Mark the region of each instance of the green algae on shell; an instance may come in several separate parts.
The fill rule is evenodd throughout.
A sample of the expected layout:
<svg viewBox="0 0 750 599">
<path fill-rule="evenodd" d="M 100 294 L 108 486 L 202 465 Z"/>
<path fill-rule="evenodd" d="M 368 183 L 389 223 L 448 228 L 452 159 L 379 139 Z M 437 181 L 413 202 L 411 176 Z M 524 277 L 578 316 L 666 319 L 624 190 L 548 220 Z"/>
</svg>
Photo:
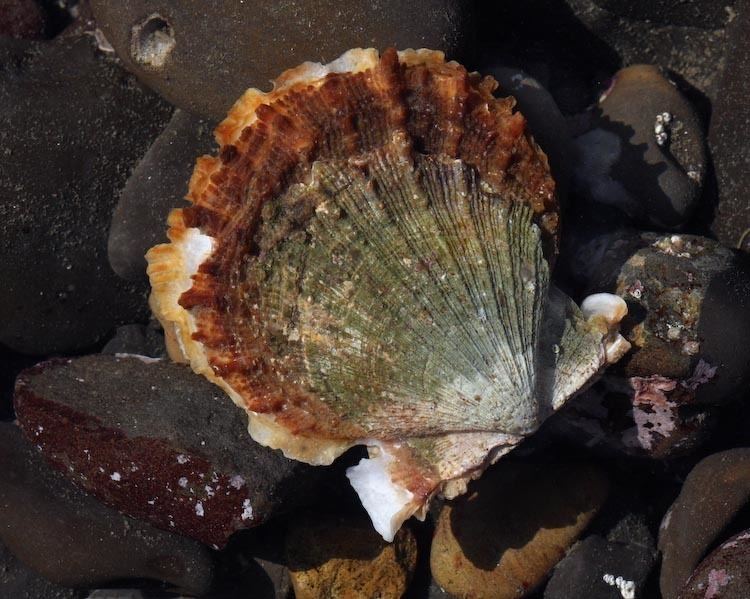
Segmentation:
<svg viewBox="0 0 750 599">
<path fill-rule="evenodd" d="M 615 329 L 626 310 L 621 299 L 603 295 L 586 300 L 582 310 L 549 283 L 549 263 L 557 246 L 557 204 L 546 158 L 530 137 L 511 97 L 494 98 L 494 81 L 478 78 L 436 52 L 351 50 L 329 65 L 307 63 L 282 75 L 268 94 L 249 89 L 217 130 L 220 156 L 199 158 L 190 186 L 191 207 L 170 214 L 170 244 L 154 247 L 148 254 L 153 310 L 166 329 L 171 355 L 221 386 L 249 416 L 249 431 L 255 440 L 310 464 L 328 464 L 349 447 L 365 443 L 371 455 L 347 473 L 378 531 L 389 540 L 409 515 L 423 516 L 433 494 L 457 495 L 465 490 L 466 482 L 536 429 L 547 416 L 628 348 Z"/>
</svg>

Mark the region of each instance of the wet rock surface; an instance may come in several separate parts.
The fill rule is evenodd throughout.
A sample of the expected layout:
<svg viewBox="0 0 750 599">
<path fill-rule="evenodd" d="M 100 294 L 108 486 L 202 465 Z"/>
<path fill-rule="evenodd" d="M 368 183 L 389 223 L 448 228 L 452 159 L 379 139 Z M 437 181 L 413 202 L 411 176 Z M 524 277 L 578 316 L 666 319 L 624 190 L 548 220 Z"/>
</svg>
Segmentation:
<svg viewBox="0 0 750 599">
<path fill-rule="evenodd" d="M 0 596 L 22 599 L 78 599 L 81 594 L 76 590 L 53 584 L 26 566 L 19 560 L 0 541 Z"/>
<path fill-rule="evenodd" d="M 0 35 L 24 39 L 40 39 L 44 38 L 45 22 L 44 15 L 39 5 L 33 0 L 0 0 Z"/>
<path fill-rule="evenodd" d="M 260 524 L 273 515 L 314 497 L 314 490 L 325 470 L 288 460 L 281 453 L 256 444 L 247 433 L 246 416 L 215 386 L 185 367 L 149 358 L 96 355 L 83 358 L 44 363 L 22 373 L 16 386 L 15 405 L 19 423 L 30 440 L 39 445 L 46 458 L 78 484 L 107 504 L 132 516 L 146 520 L 164 529 L 177 531 L 216 547 L 224 546 L 233 531 Z"/>
<path fill-rule="evenodd" d="M 307 60 L 329 62 L 352 47 L 440 48 L 451 58 L 465 58 L 474 37 L 471 32 L 473 13 L 471 4 L 452 0 L 419 0 L 410 4 L 389 0 L 376 5 L 364 0 L 343 3 L 333 0 L 312 3 L 295 0 L 281 4 L 271 2 L 225 4 L 208 7 L 198 0 L 175 4 L 167 2 L 93 0 L 91 4 L 100 27 L 126 66 L 150 86 L 179 107 L 212 119 L 222 119 L 236 99 L 249 87 L 264 89 L 283 71 Z"/>
<path fill-rule="evenodd" d="M 219 597 L 242 597 L 252 588 L 253 597 L 259 599 L 294 599 L 290 574 L 284 562 L 284 540 L 288 522 L 284 520 L 277 520 L 266 525 L 236 533 L 230 540 L 226 548 L 217 554 L 216 583 L 210 594 Z"/>
<path fill-rule="evenodd" d="M 684 25 L 708 29 L 721 27 L 731 20 L 733 7 L 738 2 L 727 2 L 717 3 L 710 0 L 701 0 L 690 2 L 685 2 L 678 0 L 593 0 L 597 5 L 615 14 L 632 19 L 657 25 Z"/>
<path fill-rule="evenodd" d="M 4 265 L 4 289 L 0 297 L 0 343 L 20 353 L 39 354 L 79 350 L 97 343 L 117 324 L 147 317 L 146 286 L 123 283 L 110 269 L 106 257 L 107 226 L 118 192 L 135 163 L 168 120 L 172 109 L 97 50 L 90 36 L 47 42 L 32 42 L 0 38 L 0 63 L 7 66 L 0 71 L 0 105 L 5 107 L 0 116 L 0 208 L 1 233 L 0 259 Z"/>
<path fill-rule="evenodd" d="M 702 460 L 689 474 L 677 499 L 667 512 L 662 522 L 659 537 L 659 548 L 662 554 L 660 581 L 661 592 L 664 599 L 674 599 L 680 596 L 681 590 L 702 557 L 736 515 L 750 500 L 750 448 L 738 448 L 712 455 Z"/>
<path fill-rule="evenodd" d="M 117 328 L 114 336 L 102 348 L 101 353 L 117 356 L 121 354 L 137 355 L 154 358 L 167 358 L 167 352 L 163 332 L 154 322 L 147 325 L 141 325 L 137 324 L 125 325 Z"/>
<path fill-rule="evenodd" d="M 438 518 L 431 551 L 431 570 L 436 583 L 451 595 L 493 599 L 520 597 L 538 587 L 582 532 L 606 499 L 608 488 L 607 477 L 597 468 L 584 464 L 540 464 L 506 461 L 498 464 L 471 485 L 467 494 L 444 507 Z"/>
<path fill-rule="evenodd" d="M 146 269 L 145 252 L 153 246 L 167 241 L 165 231 L 167 217 L 171 209 L 187 205 L 184 199 L 196 159 L 203 154 L 211 153 L 216 144 L 213 139 L 213 124 L 182 110 L 176 110 L 170 122 L 137 165 L 121 193 L 113 214 L 108 241 L 109 262 L 113 270 L 126 280 L 146 282 Z"/>
<path fill-rule="evenodd" d="M 746 87 L 745 83 L 750 77 L 750 7 L 747 2 L 738 2 L 736 18 L 729 24 L 727 46 L 730 50 L 727 59 L 727 65 L 716 95 L 709 133 L 709 143 L 713 156 L 716 181 L 716 193 L 711 230 L 721 242 L 730 247 L 738 247 L 750 253 L 750 206 L 747 200 L 746 190 L 749 184 L 750 161 L 745 142 L 750 135 L 750 108 L 745 100 Z"/>
<path fill-rule="evenodd" d="M 660 235 L 652 233 L 634 233 L 613 238 L 606 249 L 600 253 L 589 277 L 588 292 L 609 291 L 622 297 L 628 305 L 629 314 L 623 322 L 622 331 L 633 347 L 629 355 L 607 371 L 602 379 L 564 409 L 557 424 L 567 429 L 566 436 L 587 445 L 659 458 L 689 454 L 706 441 L 717 423 L 718 409 L 733 401 L 742 399 L 750 379 L 750 359 L 742 348 L 750 332 L 750 264 L 746 257 L 707 238 L 688 235 Z"/>
<path fill-rule="evenodd" d="M 750 596 L 750 530 L 746 530 L 728 539 L 702 561 L 691 576 L 680 595 L 683 599 L 740 599 Z"/>
<path fill-rule="evenodd" d="M 347 599 L 378 597 L 385 599 L 397 599 L 403 596 L 409 586 L 417 559 L 417 547 L 415 539 L 408 527 L 403 527 L 390 544 L 381 538 L 366 518 L 344 516 L 340 517 L 311 514 L 299 518 L 291 524 L 286 540 L 286 559 L 289 569 L 296 599 L 324 599 L 332 596 Z"/>
<path fill-rule="evenodd" d="M 655 552 L 649 547 L 610 542 L 600 536 L 594 535 L 588 537 L 574 546 L 569 554 L 557 565 L 544 593 L 544 599 L 567 599 L 573 597 L 584 597 L 592 599 L 612 599 L 621 596 L 642 597 L 647 578 L 655 562 Z"/>
<path fill-rule="evenodd" d="M 588 130 L 575 138 L 578 160 L 574 169 L 576 190 L 591 202 L 602 204 L 639 224 L 669 229 L 683 225 L 694 211 L 701 192 L 707 165 L 703 124 L 692 105 L 655 65 L 634 65 L 621 70 L 615 74 L 590 115 Z"/>
<path fill-rule="evenodd" d="M 103 505 L 67 480 L 48 466 L 35 446 L 27 441 L 17 427 L 9 423 L 0 423 L 0 462 L 3 474 L 0 490 L 0 541 L 20 560 L 53 584 L 68 587 L 90 587 L 125 578 L 147 578 L 165 582 L 186 592 L 200 594 L 207 590 L 211 581 L 213 565 L 207 550 L 198 543 L 126 517 Z M 33 588 L 45 588 L 37 597 L 75 596 L 46 585 L 27 575 L 23 578 L 28 581 L 27 594 Z M 7 573 L 0 574 L 0 590 L 16 581 L 21 569 L 17 566 L 15 577 Z M 3 594 L 8 597 L 25 595 Z"/>
</svg>

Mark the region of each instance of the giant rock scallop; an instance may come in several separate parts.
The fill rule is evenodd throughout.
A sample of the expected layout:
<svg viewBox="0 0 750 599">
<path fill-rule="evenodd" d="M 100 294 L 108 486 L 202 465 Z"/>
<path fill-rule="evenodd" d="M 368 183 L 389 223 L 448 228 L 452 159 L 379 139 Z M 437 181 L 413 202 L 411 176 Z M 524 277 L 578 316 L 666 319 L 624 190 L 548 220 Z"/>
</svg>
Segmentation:
<svg viewBox="0 0 750 599">
<path fill-rule="evenodd" d="M 330 64 L 305 63 L 280 75 L 270 93 L 248 89 L 216 130 L 219 155 L 199 158 L 189 186 L 190 207 L 171 212 L 167 243 L 150 249 L 148 256 L 152 308 L 166 330 L 170 355 L 222 387 L 249 416 L 249 432 L 256 441 L 310 464 L 328 464 L 352 445 L 367 445 L 369 456 L 347 472 L 376 529 L 389 541 L 409 516 L 423 517 L 434 494 L 452 497 L 465 491 L 467 482 L 537 429 L 542 421 L 629 347 L 616 330 L 627 309 L 621 299 L 601 293 L 586 299 L 581 308 L 549 284 L 549 271 L 558 243 L 558 208 L 546 158 L 529 133 L 512 97 L 494 97 L 495 81 L 472 74 L 435 51 L 352 49 Z"/>
</svg>

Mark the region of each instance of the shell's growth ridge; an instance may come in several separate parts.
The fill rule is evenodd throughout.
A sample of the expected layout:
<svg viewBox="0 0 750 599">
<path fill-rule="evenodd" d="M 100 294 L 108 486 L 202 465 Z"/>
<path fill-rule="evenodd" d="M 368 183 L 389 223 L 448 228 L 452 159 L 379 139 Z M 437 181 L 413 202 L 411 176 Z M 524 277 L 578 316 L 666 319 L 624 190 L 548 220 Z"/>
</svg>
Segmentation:
<svg viewBox="0 0 750 599">
<path fill-rule="evenodd" d="M 249 89 L 218 128 L 219 156 L 199 159 L 189 187 L 192 207 L 170 214 L 169 242 L 148 252 L 152 308 L 166 329 L 171 355 L 218 384 L 250 415 L 249 433 L 260 443 L 283 450 L 287 456 L 315 464 L 329 463 L 352 445 L 367 444 L 371 455 L 348 473 L 378 531 L 389 540 L 407 517 L 424 514 L 430 498 L 438 491 L 450 496 L 463 492 L 467 481 L 533 431 L 555 409 L 628 348 L 616 329 L 625 305 L 604 296 L 589 302 L 586 314 L 549 283 L 549 264 L 557 247 L 557 206 L 545 156 L 529 136 L 511 98 L 494 98 L 494 81 L 481 79 L 434 51 L 351 50 L 329 65 L 306 63 L 283 74 L 268 94 Z"/>
</svg>

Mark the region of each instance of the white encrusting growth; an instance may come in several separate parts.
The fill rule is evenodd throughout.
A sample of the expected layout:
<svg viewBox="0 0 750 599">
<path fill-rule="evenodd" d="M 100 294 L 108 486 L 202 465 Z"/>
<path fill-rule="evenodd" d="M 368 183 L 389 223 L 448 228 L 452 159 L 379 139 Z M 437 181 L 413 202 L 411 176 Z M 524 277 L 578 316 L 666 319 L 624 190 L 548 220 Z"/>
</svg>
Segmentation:
<svg viewBox="0 0 750 599">
<path fill-rule="evenodd" d="M 418 507 L 413 501 L 415 496 L 409 490 L 398 485 L 392 481 L 389 471 L 389 466 L 395 459 L 379 444 L 376 448 L 369 449 L 372 457 L 361 460 L 358 465 L 348 468 L 346 474 L 372 521 L 374 527 L 386 541 L 391 542 L 404 521 L 413 515 Z"/>
<path fill-rule="evenodd" d="M 623 599 L 635 599 L 635 581 L 627 580 L 620 576 L 616 576 L 612 574 L 604 574 L 603 579 L 605 583 L 618 589 Z"/>
<path fill-rule="evenodd" d="M 243 502 L 242 520 L 251 520 L 253 517 L 253 509 L 251 504 L 250 499 L 245 499 Z"/>
<path fill-rule="evenodd" d="M 156 358 L 134 353 L 115 353 L 114 356 L 117 359 L 137 359 L 147 364 L 163 361 L 161 358 Z"/>
</svg>

